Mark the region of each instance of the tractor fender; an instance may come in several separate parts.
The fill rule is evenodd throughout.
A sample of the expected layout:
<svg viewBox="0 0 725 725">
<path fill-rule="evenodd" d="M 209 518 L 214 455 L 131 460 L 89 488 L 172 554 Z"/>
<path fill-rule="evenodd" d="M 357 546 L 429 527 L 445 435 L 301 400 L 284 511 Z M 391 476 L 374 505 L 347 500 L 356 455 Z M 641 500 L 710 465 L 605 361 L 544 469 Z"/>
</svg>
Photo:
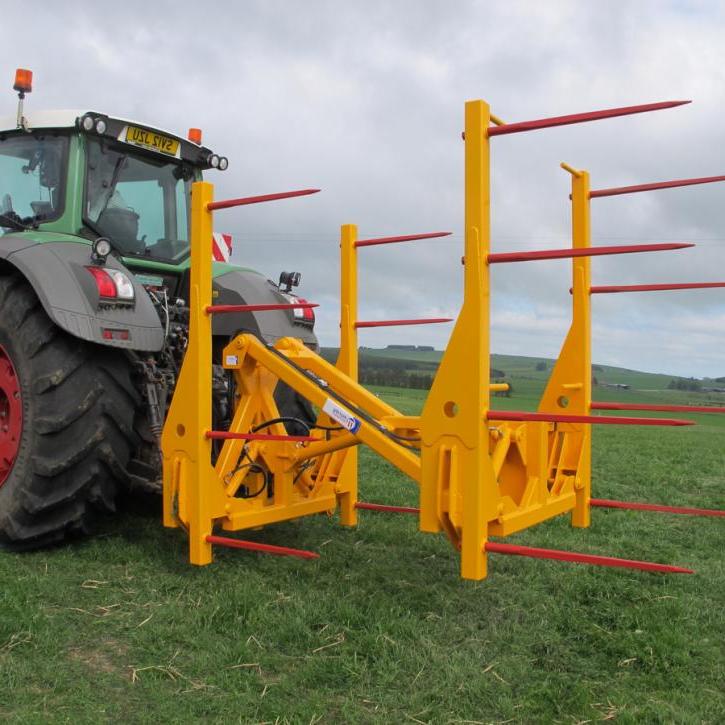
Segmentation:
<svg viewBox="0 0 725 725">
<path fill-rule="evenodd" d="M 84 268 L 92 264 L 91 251 L 89 244 L 65 241 L 39 243 L 17 236 L 5 235 L 0 246 L 0 259 L 15 268 L 32 286 L 45 311 L 54 323 L 73 336 L 104 346 L 153 352 L 161 350 L 165 334 L 158 315 L 145 289 L 134 279 L 134 275 L 115 258 L 109 255 L 105 267 L 125 271 L 134 286 L 135 300 L 133 305 L 110 305 L 100 308 L 98 291 L 92 275 Z M 104 330 L 127 331 L 127 339 L 104 339 Z"/>
<path fill-rule="evenodd" d="M 272 344 L 282 337 L 295 337 L 301 339 L 308 347 L 318 350 L 317 339 L 311 326 L 296 321 L 292 310 L 279 310 L 277 311 L 232 313 L 215 315 L 213 322 L 213 334 L 226 337 L 231 337 L 242 331 L 250 332 Z M 241 268 L 221 274 L 213 279 L 213 305 L 276 304 L 288 304 L 289 300 L 280 293 L 278 286 L 257 272 Z"/>
</svg>

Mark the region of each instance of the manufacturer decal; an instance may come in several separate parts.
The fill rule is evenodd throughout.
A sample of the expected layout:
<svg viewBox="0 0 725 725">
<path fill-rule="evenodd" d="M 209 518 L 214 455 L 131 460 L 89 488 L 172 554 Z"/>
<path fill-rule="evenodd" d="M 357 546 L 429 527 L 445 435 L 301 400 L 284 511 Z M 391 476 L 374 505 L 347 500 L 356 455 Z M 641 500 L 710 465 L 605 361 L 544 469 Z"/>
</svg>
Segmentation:
<svg viewBox="0 0 725 725">
<path fill-rule="evenodd" d="M 331 399 L 328 398 L 322 408 L 323 412 L 330 416 L 333 420 L 352 433 L 357 433 L 361 426 L 361 421 L 336 403 Z"/>
</svg>

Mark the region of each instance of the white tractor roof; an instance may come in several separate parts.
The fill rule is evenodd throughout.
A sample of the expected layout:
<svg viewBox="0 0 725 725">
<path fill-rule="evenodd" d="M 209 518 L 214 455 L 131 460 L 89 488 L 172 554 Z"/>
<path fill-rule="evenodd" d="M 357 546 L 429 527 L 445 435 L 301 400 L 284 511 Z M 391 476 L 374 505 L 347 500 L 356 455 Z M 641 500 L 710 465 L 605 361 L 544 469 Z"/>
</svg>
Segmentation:
<svg viewBox="0 0 725 725">
<path fill-rule="evenodd" d="M 71 127 L 75 126 L 76 119 L 85 113 L 81 110 L 51 110 L 49 111 L 37 111 L 24 114 L 28 122 L 29 128 L 58 128 Z M 0 117 L 0 131 L 8 131 L 17 129 L 17 118 L 14 114 L 13 116 Z"/>
<path fill-rule="evenodd" d="M 83 116 L 102 117 L 106 120 L 107 127 L 99 136 L 124 142 L 140 148 L 147 148 L 142 144 L 128 139 L 129 129 L 137 127 L 163 137 L 173 137 L 178 140 L 173 157 L 188 162 L 201 169 L 212 169 L 211 161 L 217 157 L 209 148 L 188 139 L 184 136 L 169 132 L 149 124 L 91 110 L 81 110 L 69 109 L 65 110 L 31 111 L 24 115 L 28 130 L 51 129 L 75 129 L 77 120 Z M 18 130 L 16 116 L 0 117 L 0 134 Z M 153 146 L 146 149 L 163 153 Z M 169 157 L 169 153 L 161 155 Z"/>
<path fill-rule="evenodd" d="M 103 114 L 89 110 L 67 109 L 60 110 L 32 111 L 24 113 L 29 129 L 60 128 L 70 128 L 75 127 L 77 119 L 87 113 L 106 116 L 127 123 L 134 123 L 147 128 L 156 128 L 155 126 L 138 121 L 134 121 L 110 114 Z M 0 132 L 17 130 L 17 115 L 0 117 Z M 171 131 L 170 135 L 179 137 Z"/>
</svg>

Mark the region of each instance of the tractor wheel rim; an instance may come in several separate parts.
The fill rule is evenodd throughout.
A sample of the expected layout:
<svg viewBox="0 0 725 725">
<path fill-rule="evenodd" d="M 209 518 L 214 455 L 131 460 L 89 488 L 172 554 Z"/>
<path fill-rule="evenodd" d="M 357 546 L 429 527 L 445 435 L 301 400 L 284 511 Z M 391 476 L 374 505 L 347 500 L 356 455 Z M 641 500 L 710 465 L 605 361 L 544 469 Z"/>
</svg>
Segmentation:
<svg viewBox="0 0 725 725">
<path fill-rule="evenodd" d="M 16 460 L 20 446 L 23 423 L 23 413 L 19 379 L 12 361 L 5 348 L 0 344 L 0 487 L 5 483 L 11 472 Z"/>
</svg>

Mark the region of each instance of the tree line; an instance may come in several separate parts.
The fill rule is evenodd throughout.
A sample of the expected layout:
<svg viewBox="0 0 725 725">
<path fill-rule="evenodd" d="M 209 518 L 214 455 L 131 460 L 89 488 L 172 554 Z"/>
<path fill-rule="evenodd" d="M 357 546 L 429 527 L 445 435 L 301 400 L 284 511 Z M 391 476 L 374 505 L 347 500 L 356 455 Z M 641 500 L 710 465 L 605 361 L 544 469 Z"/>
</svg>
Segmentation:
<svg viewBox="0 0 725 725">
<path fill-rule="evenodd" d="M 427 390 L 431 388 L 438 366 L 438 362 L 399 359 L 367 354 L 361 349 L 359 356 L 359 379 L 361 384 Z M 510 397 L 512 390 L 510 382 L 505 380 L 506 374 L 503 370 L 491 368 L 490 377 L 492 382 L 509 382 L 509 390 L 495 393 L 493 395 Z M 328 362 L 335 363 L 338 351 L 332 348 L 323 348 L 321 354 Z"/>
<path fill-rule="evenodd" d="M 702 381 L 692 378 L 687 379 L 685 378 L 676 378 L 671 380 L 668 385 L 668 389 L 681 390 L 694 392 L 701 391 L 703 387 Z"/>
</svg>

